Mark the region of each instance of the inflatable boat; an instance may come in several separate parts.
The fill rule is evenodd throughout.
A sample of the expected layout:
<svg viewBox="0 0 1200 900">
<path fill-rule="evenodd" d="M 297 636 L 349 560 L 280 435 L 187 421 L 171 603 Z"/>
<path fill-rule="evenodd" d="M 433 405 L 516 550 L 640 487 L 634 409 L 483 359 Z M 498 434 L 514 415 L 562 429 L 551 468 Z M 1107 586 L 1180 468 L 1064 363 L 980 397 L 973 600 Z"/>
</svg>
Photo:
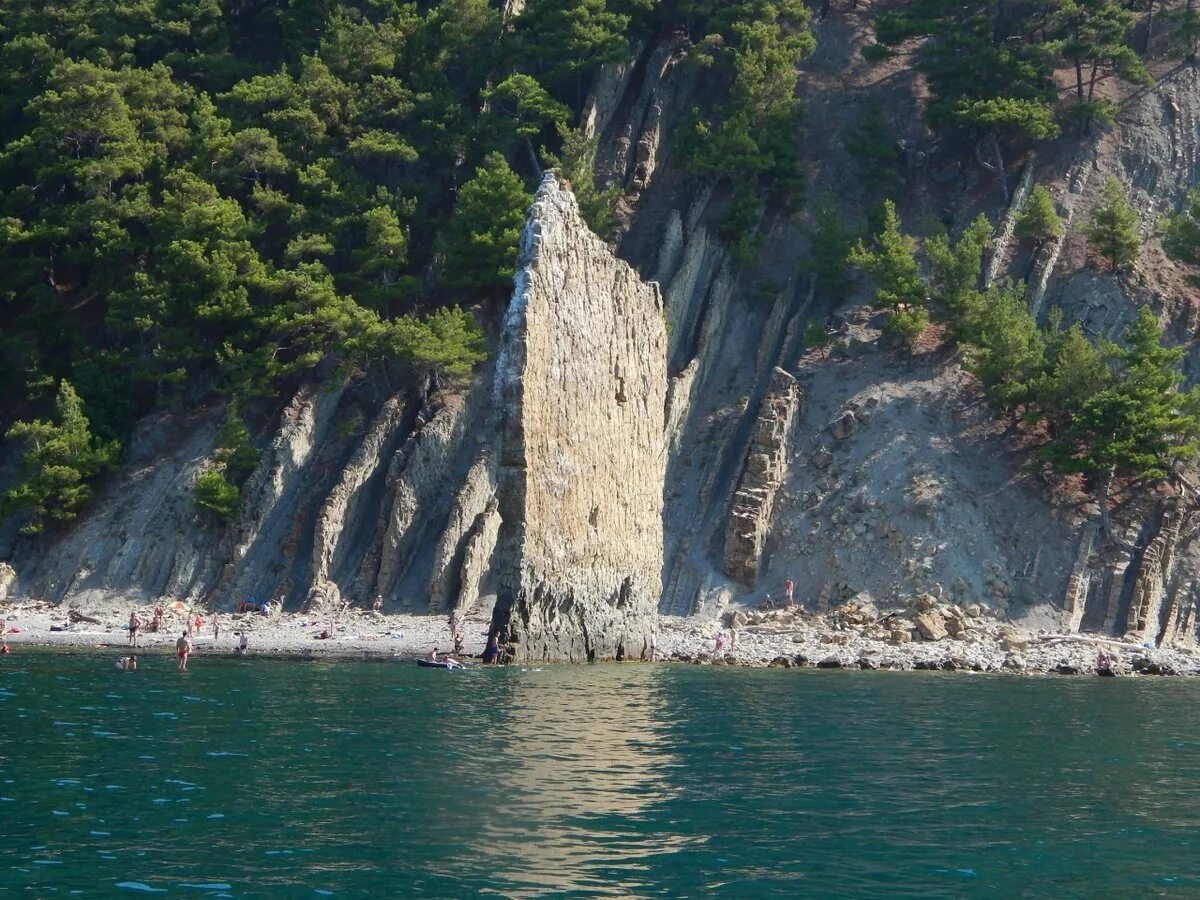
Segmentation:
<svg viewBox="0 0 1200 900">
<path fill-rule="evenodd" d="M 433 661 L 426 659 L 418 659 L 416 664 L 420 667 L 443 669 L 451 670 L 464 668 L 462 664 L 457 662 L 443 661 Z"/>
</svg>

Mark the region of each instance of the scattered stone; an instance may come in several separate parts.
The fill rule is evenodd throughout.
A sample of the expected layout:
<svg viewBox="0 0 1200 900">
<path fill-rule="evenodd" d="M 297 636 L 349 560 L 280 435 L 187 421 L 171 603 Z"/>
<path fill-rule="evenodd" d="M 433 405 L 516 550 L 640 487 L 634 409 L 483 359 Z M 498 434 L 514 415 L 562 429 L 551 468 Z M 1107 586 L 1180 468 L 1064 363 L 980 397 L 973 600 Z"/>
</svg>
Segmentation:
<svg viewBox="0 0 1200 900">
<path fill-rule="evenodd" d="M 1168 664 L 1159 662 L 1145 656 L 1141 656 L 1134 659 L 1131 664 L 1132 670 L 1139 674 L 1161 676 L 1174 676 L 1178 674 L 1177 670 Z"/>
<path fill-rule="evenodd" d="M 937 671 L 941 669 L 941 665 L 939 661 L 931 660 L 920 660 L 915 662 L 913 667 L 915 670 L 928 671 Z"/>
<path fill-rule="evenodd" d="M 1028 639 L 1011 631 L 1007 631 L 1001 635 L 1000 642 L 1000 647 L 1006 651 L 1023 651 L 1027 649 L 1028 645 Z"/>
<path fill-rule="evenodd" d="M 1050 670 L 1055 674 L 1064 675 L 1077 675 L 1082 674 L 1082 670 L 1077 666 L 1065 663 L 1059 663 Z"/>
<path fill-rule="evenodd" d="M 833 423 L 830 428 L 832 436 L 837 440 L 841 441 L 849 437 L 857 431 L 860 424 L 852 412 L 846 412 Z"/>
<path fill-rule="evenodd" d="M 936 641 L 946 638 L 948 634 L 947 630 L 940 615 L 932 611 L 919 613 L 915 618 L 916 627 L 922 639 L 929 641 Z"/>
<path fill-rule="evenodd" d="M 793 668 L 793 660 L 785 656 L 776 656 L 769 664 L 769 668 Z"/>
<path fill-rule="evenodd" d="M 830 465 L 833 459 L 832 455 L 827 449 L 822 447 L 813 453 L 810 460 L 812 465 L 819 470 L 824 470 Z"/>
<path fill-rule="evenodd" d="M 1013 652 L 1008 654 L 1002 664 L 1005 669 L 1016 671 L 1023 671 L 1027 668 L 1025 658 L 1017 653 Z"/>
</svg>

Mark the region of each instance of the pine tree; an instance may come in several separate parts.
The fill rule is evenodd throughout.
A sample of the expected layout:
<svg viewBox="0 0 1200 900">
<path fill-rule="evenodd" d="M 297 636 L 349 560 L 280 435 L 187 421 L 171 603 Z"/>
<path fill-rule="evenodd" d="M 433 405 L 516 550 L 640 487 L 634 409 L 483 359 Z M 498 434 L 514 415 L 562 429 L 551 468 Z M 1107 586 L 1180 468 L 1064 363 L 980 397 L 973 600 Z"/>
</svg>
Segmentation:
<svg viewBox="0 0 1200 900">
<path fill-rule="evenodd" d="M 24 442 L 25 451 L 18 468 L 17 485 L 6 492 L 0 505 L 0 518 L 23 513 L 26 521 L 20 532 L 28 535 L 42 533 L 48 520 L 68 521 L 73 519 L 92 496 L 91 481 L 115 464 L 120 447 L 116 442 L 102 443 L 93 438 L 82 402 L 71 384 L 64 379 L 59 386 L 55 404 L 56 421 L 17 421 L 6 433 L 6 440 Z"/>
<path fill-rule="evenodd" d="M 824 197 L 813 212 L 813 227 L 811 231 L 811 253 L 808 267 L 815 279 L 820 295 L 838 299 L 845 296 L 849 283 L 847 272 L 848 257 L 854 244 L 853 231 L 844 224 L 837 210 L 837 206 L 832 197 Z"/>
<path fill-rule="evenodd" d="M 1063 233 L 1063 224 L 1057 213 L 1053 199 L 1047 189 L 1040 185 L 1034 185 L 1024 203 L 1014 228 L 1014 233 L 1019 239 L 1029 241 L 1034 245 L 1035 251 L 1041 248 L 1048 241 L 1058 237 Z"/>
<path fill-rule="evenodd" d="M 884 204 L 884 217 L 881 231 L 874 239 L 875 249 L 868 250 L 861 240 L 851 251 L 848 258 L 849 263 L 862 269 L 871 277 L 876 286 L 875 303 L 880 307 L 923 306 L 927 289 L 920 277 L 914 238 L 900 231 L 900 221 L 893 202 L 887 199 Z"/>
<path fill-rule="evenodd" d="M 1163 236 L 1163 249 L 1172 258 L 1193 265 L 1200 264 L 1200 191 L 1192 190 L 1189 194 L 1184 208 L 1178 213 L 1166 217 L 1162 222 Z"/>
<path fill-rule="evenodd" d="M 1093 397 L 1111 385 L 1113 376 L 1106 359 L 1107 349 L 1100 350 L 1089 341 L 1078 323 L 1065 330 L 1060 330 L 1056 322 L 1062 319 L 1059 313 L 1054 324 L 1046 330 L 1046 370 L 1031 383 L 1031 401 L 1028 419 L 1044 422 L 1052 438 L 1060 437 L 1071 421 L 1071 417 Z"/>
<path fill-rule="evenodd" d="M 445 236 L 445 281 L 460 294 L 482 293 L 495 296 L 511 290 L 518 240 L 531 197 L 501 154 L 493 152 L 487 155 L 473 178 L 461 188 Z"/>
<path fill-rule="evenodd" d="M 990 401 L 1002 411 L 1011 411 L 1028 400 L 1031 393 L 1031 382 L 1041 373 L 1044 362 L 1044 344 L 1042 335 L 1025 305 L 1023 285 L 1002 284 L 993 286 L 981 297 L 981 301 L 974 313 L 976 319 L 969 326 L 975 340 L 967 355 L 967 366 L 980 380 Z"/>
<path fill-rule="evenodd" d="M 991 239 L 993 229 L 985 216 L 980 214 L 953 244 L 946 235 L 937 235 L 926 242 L 926 253 L 930 266 L 930 284 L 931 294 L 938 306 L 948 313 L 951 324 L 956 331 L 961 329 L 965 317 L 979 286 L 984 254 Z"/>
<path fill-rule="evenodd" d="M 1084 232 L 1089 241 L 1100 254 L 1109 260 L 1114 271 L 1120 271 L 1136 260 L 1140 247 L 1137 215 L 1127 201 L 1123 188 L 1115 178 L 1109 178 L 1104 189 L 1102 202 L 1094 209 Z"/>
<path fill-rule="evenodd" d="M 1124 334 L 1124 347 L 1111 347 L 1116 374 L 1111 384 L 1082 401 L 1062 435 L 1043 447 L 1042 458 L 1058 473 L 1084 473 L 1094 485 L 1105 532 L 1110 533 L 1108 522 L 1108 496 L 1112 480 L 1120 478 L 1162 479 L 1175 462 L 1195 455 L 1200 437 L 1200 392 L 1197 388 L 1184 395 L 1178 390 L 1183 378 L 1178 366 L 1186 351 L 1182 347 L 1168 348 L 1162 346 L 1160 325 L 1149 307 L 1142 307 Z"/>
</svg>

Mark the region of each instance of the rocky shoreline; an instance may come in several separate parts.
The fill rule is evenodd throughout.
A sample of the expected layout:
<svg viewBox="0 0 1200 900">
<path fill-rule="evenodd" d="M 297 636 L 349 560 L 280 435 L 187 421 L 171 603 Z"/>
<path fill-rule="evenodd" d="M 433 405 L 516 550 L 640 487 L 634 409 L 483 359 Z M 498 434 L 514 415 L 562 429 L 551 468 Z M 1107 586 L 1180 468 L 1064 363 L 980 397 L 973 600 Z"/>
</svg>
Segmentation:
<svg viewBox="0 0 1200 900">
<path fill-rule="evenodd" d="M 951 606 L 926 610 L 916 615 L 878 614 L 873 608 L 852 602 L 825 614 L 801 610 L 733 611 L 716 618 L 659 616 L 655 638 L 657 661 L 716 666 L 874 670 L 915 670 L 1018 674 L 1094 675 L 1096 654 L 1103 648 L 1112 658 L 1115 675 L 1200 675 L 1200 654 L 1193 648 L 1160 649 L 1094 635 L 1035 632 Z M 248 656 L 293 659 L 371 660 L 415 659 L 452 646 L 446 617 L 425 615 L 383 615 L 350 609 L 334 617 L 334 637 L 320 638 L 331 617 L 300 614 L 215 614 L 220 636 L 213 637 L 214 614 L 197 610 L 203 622 L 195 637 L 197 658 L 234 655 L 241 631 L 248 633 Z M 123 654 L 129 651 L 126 626 L 133 605 L 114 604 L 103 611 L 88 611 L 98 624 L 82 622 L 66 626 L 66 610 L 43 602 L 14 602 L 0 607 L 7 633 L 2 638 L 15 652 L 24 647 L 100 650 Z M 162 632 L 141 634 L 137 653 L 169 655 L 185 622 L 186 611 L 172 609 Z M 489 619 L 476 616 L 464 620 L 464 660 L 479 656 L 485 646 Z M 716 652 L 716 635 L 724 635 L 721 653 Z"/>
</svg>

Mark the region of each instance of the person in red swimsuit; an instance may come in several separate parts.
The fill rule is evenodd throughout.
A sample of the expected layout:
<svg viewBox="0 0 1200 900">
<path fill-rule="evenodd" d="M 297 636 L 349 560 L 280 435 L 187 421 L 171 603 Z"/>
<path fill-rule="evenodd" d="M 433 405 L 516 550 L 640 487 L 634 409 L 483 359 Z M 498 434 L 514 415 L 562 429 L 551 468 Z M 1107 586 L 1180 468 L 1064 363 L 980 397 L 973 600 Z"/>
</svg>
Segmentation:
<svg viewBox="0 0 1200 900">
<path fill-rule="evenodd" d="M 186 632 L 182 632 L 176 643 L 179 664 L 178 670 L 181 672 L 186 672 L 188 659 L 192 650 L 192 643 Z"/>
</svg>

